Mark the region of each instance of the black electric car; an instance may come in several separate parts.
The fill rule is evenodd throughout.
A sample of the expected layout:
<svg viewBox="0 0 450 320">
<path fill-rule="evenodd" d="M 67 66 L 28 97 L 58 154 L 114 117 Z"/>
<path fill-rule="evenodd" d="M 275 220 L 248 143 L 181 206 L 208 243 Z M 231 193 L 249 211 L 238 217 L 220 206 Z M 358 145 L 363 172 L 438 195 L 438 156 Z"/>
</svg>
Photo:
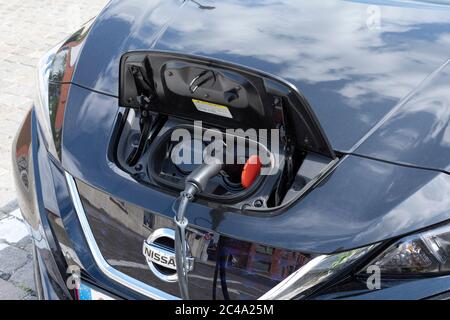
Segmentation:
<svg viewBox="0 0 450 320">
<path fill-rule="evenodd" d="M 98 16 L 46 54 L 38 64 L 35 102 L 16 135 L 12 152 L 15 181 L 21 212 L 29 225 L 34 243 L 35 275 L 39 297 L 47 299 L 397 299 L 446 299 L 450 297 L 450 11 L 448 1 L 312 1 L 112 0 Z M 212 145 L 226 148 L 221 161 L 217 151 L 205 155 Z"/>
</svg>

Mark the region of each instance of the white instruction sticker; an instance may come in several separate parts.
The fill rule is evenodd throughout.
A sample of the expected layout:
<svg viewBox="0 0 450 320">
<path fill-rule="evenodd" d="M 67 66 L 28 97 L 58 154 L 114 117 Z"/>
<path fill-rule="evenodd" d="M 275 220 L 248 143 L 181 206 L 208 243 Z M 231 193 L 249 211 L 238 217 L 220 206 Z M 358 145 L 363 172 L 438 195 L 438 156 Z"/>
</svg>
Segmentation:
<svg viewBox="0 0 450 320">
<path fill-rule="evenodd" d="M 204 112 L 227 118 L 233 118 L 233 117 L 228 107 L 225 106 L 212 103 L 199 100 L 193 99 L 193 102 L 198 111 Z"/>
</svg>

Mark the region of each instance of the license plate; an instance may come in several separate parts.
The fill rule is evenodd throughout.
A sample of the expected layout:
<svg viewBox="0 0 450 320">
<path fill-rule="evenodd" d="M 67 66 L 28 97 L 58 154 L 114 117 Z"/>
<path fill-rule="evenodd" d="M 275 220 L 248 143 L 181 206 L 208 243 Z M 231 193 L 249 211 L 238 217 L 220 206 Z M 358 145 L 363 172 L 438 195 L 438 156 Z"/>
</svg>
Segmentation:
<svg viewBox="0 0 450 320">
<path fill-rule="evenodd" d="M 79 287 L 78 294 L 79 300 L 115 300 L 115 299 L 92 288 L 84 284 L 80 284 L 80 289 Z"/>
</svg>

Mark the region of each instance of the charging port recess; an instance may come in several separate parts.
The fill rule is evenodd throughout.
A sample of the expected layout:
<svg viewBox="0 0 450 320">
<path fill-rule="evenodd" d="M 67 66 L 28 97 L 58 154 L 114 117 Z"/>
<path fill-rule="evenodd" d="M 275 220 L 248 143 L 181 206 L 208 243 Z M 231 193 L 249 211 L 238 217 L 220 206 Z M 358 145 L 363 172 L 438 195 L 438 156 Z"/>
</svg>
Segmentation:
<svg viewBox="0 0 450 320">
<path fill-rule="evenodd" d="M 210 180 L 198 198 L 240 209 L 245 208 L 261 209 L 278 207 L 295 199 L 310 182 L 325 172 L 337 159 L 310 106 L 298 90 L 288 83 L 274 76 L 224 62 L 195 56 L 164 52 L 128 52 L 121 57 L 120 75 L 119 105 L 123 107 L 121 121 L 114 136 L 114 157 L 119 167 L 141 182 L 177 194 L 183 189 L 187 177 L 201 164 L 191 160 L 203 159 L 208 150 L 220 140 L 224 146 L 223 160 L 229 160 L 218 174 Z M 189 133 L 188 138 L 174 139 L 180 131 Z M 235 145 L 244 146 L 240 152 L 235 150 Z M 214 139 L 204 138 L 214 132 Z"/>
</svg>

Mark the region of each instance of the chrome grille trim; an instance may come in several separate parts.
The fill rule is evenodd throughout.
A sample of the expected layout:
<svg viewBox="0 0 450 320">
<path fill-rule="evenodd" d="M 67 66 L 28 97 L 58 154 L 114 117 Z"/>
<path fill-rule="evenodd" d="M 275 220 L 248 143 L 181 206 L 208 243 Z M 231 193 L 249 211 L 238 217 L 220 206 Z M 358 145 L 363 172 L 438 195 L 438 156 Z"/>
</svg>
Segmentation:
<svg viewBox="0 0 450 320">
<path fill-rule="evenodd" d="M 74 207 L 88 245 L 94 259 L 98 267 L 105 276 L 118 283 L 138 293 L 155 300 L 179 300 L 180 298 L 166 293 L 131 277 L 113 268 L 104 258 L 96 242 L 88 221 L 84 208 L 82 204 L 74 178 L 69 173 L 65 172 L 65 176 L 72 201 Z"/>
</svg>

